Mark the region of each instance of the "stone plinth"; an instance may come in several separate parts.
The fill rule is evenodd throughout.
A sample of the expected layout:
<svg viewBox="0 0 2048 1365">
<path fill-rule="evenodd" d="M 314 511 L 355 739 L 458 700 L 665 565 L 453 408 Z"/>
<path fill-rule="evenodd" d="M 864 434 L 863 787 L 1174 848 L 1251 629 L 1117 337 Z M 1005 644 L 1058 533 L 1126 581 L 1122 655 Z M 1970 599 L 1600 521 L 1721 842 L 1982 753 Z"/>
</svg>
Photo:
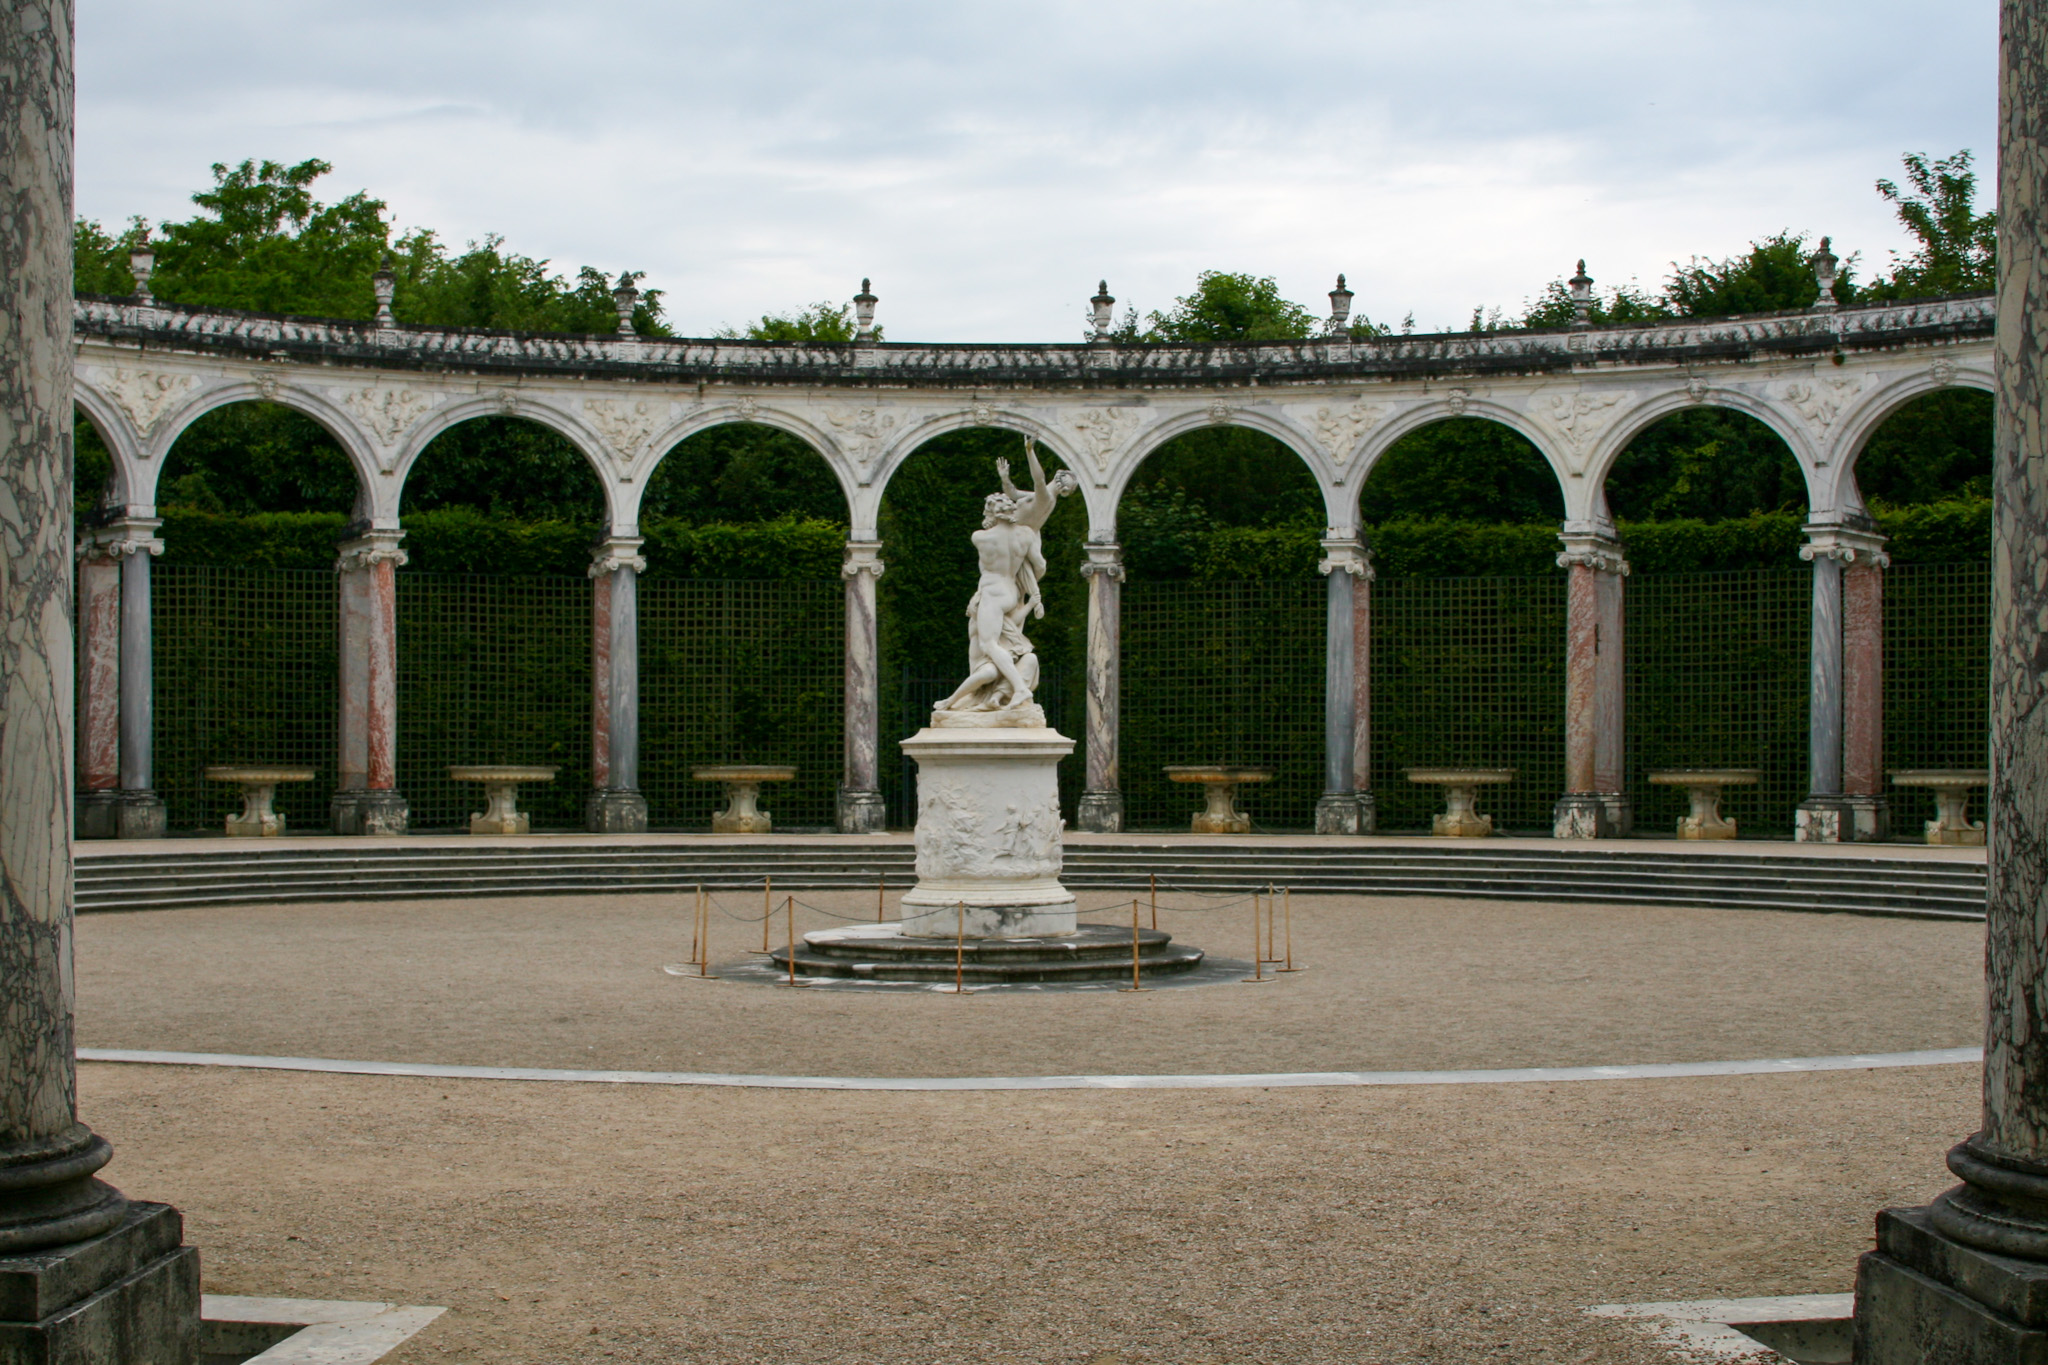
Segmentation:
<svg viewBox="0 0 2048 1365">
<path fill-rule="evenodd" d="M 516 809 L 517 786 L 525 782 L 552 782 L 559 770 L 553 766 L 492 765 L 488 766 L 453 766 L 448 769 L 451 780 L 484 784 L 487 805 L 485 811 L 471 816 L 468 829 L 472 835 L 523 835 L 530 832 L 530 816 Z"/>
<path fill-rule="evenodd" d="M 735 764 L 703 767 L 692 769 L 693 780 L 718 782 L 724 785 L 727 802 L 726 808 L 711 815 L 711 829 L 714 834 L 764 834 L 772 831 L 772 815 L 758 808 L 759 791 L 762 783 L 793 781 L 796 775 L 796 767 L 787 765 L 755 765 Z"/>
<path fill-rule="evenodd" d="M 1895 770 L 1890 776 L 1894 785 L 1932 789 L 1937 805 L 1937 818 L 1924 824 L 1926 841 L 1932 845 L 1986 846 L 1985 823 L 1969 821 L 1967 806 L 1970 790 L 1988 785 L 1990 773 L 1985 769 Z"/>
<path fill-rule="evenodd" d="M 1056 765 L 1074 750 L 1074 741 L 1045 726 L 1039 707 L 1029 705 L 1010 712 L 934 714 L 935 725 L 900 743 L 917 764 L 918 815 L 915 836 L 918 885 L 901 899 L 903 937 L 954 938 L 964 913 L 965 936 L 976 939 L 1041 938 L 1072 934 L 1076 928 L 1076 899 L 1060 882 L 1063 849 Z"/>
<path fill-rule="evenodd" d="M 1652 784 L 1685 786 L 1690 799 L 1690 812 L 1677 820 L 1676 837 L 1680 839 L 1732 839 L 1737 837 L 1737 825 L 1720 814 L 1720 802 L 1724 788 L 1731 785 L 1751 785 L 1760 781 L 1761 773 L 1757 770 L 1717 769 L 1678 769 L 1650 773 L 1647 778 Z"/>
<path fill-rule="evenodd" d="M 1477 790 L 1483 785 L 1508 783 L 1516 774 L 1516 769 L 1436 769 L 1410 768 L 1403 771 L 1410 782 L 1444 787 L 1447 807 L 1446 813 L 1432 817 L 1432 834 L 1441 837 L 1486 837 L 1493 833 L 1493 817 L 1476 812 Z"/>
<path fill-rule="evenodd" d="M 1073 933 L 1035 938 L 968 938 L 963 944 L 950 937 L 905 937 L 891 924 L 828 929 L 805 934 L 795 954 L 797 976 L 864 981 L 950 985 L 957 979 L 966 985 L 1075 983 L 1130 980 L 1133 971 L 1134 935 L 1130 929 L 1113 925 L 1081 925 Z M 1142 929 L 1134 936 L 1140 979 L 1187 973 L 1201 966 L 1206 957 L 1201 949 L 1172 943 L 1170 933 Z M 769 954 L 772 968 L 788 971 L 790 953 L 779 947 Z"/>
<path fill-rule="evenodd" d="M 1168 765 L 1163 770 L 1172 782 L 1199 784 L 1204 788 L 1205 809 L 1192 815 L 1190 823 L 1191 831 L 1198 834 L 1247 834 L 1252 829 L 1249 815 L 1236 809 L 1235 803 L 1238 786 L 1270 781 L 1274 775 L 1270 770 L 1224 765 Z"/>
<path fill-rule="evenodd" d="M 148 1362 L 152 1365 L 193 1365 L 200 1360 L 200 1273 L 198 1251 L 183 1244 L 181 1215 L 165 1204 L 133 1202 L 111 1230 L 71 1245 L 0 1258 L 0 1363 L 25 1365 L 67 1362 Z"/>
</svg>

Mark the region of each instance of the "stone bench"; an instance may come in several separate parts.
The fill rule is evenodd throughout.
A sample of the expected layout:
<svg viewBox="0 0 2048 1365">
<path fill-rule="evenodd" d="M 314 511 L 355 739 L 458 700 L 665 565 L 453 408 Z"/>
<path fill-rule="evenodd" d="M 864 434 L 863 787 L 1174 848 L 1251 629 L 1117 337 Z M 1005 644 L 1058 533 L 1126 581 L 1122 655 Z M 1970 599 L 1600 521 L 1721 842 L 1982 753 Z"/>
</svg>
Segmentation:
<svg viewBox="0 0 2048 1365">
<path fill-rule="evenodd" d="M 1503 784 L 1512 781 L 1516 774 L 1516 769 L 1408 768 L 1403 771 L 1409 781 L 1419 784 L 1441 786 L 1445 789 L 1446 812 L 1432 817 L 1432 834 L 1441 837 L 1485 837 L 1494 833 L 1492 816 L 1476 813 L 1476 792 L 1481 785 Z"/>
<path fill-rule="evenodd" d="M 1251 832 L 1250 815 L 1238 811 L 1234 805 L 1239 785 L 1270 781 L 1275 776 L 1271 770 L 1225 765 L 1168 765 L 1162 768 L 1172 782 L 1203 784 L 1206 801 L 1205 809 L 1191 816 L 1191 831 L 1200 834 L 1243 834 Z"/>
<path fill-rule="evenodd" d="M 758 765 L 732 764 L 694 768 L 691 774 L 694 780 L 723 783 L 727 802 L 725 809 L 712 813 L 711 826 L 713 834 L 764 834 L 772 831 L 772 815 L 758 808 L 759 790 L 764 782 L 793 781 L 798 770 L 792 765 Z"/>
<path fill-rule="evenodd" d="M 1927 769 L 1923 770 L 1895 770 L 1889 775 L 1895 786 L 1928 788 L 1932 790 L 1937 804 L 1937 818 L 1925 824 L 1926 842 L 1936 845 L 1984 846 L 1986 841 L 1985 824 L 1968 820 L 1967 806 L 1970 789 L 1988 785 L 1988 769 Z"/>
<path fill-rule="evenodd" d="M 285 831 L 286 817 L 271 807 L 277 783 L 312 781 L 316 775 L 314 769 L 236 765 L 210 765 L 203 770 L 208 780 L 238 783 L 241 788 L 243 808 L 239 814 L 228 816 L 225 821 L 225 833 L 231 837 L 278 837 Z"/>
<path fill-rule="evenodd" d="M 493 765 L 451 766 L 448 771 L 451 780 L 485 784 L 486 811 L 470 816 L 469 830 L 472 835 L 523 835 L 530 832 L 530 817 L 516 808 L 517 787 L 524 782 L 553 782 L 558 771 L 556 766 Z"/>
<path fill-rule="evenodd" d="M 1737 823 L 1723 817 L 1720 812 L 1720 800 L 1726 786 L 1757 784 L 1761 779 L 1761 771 L 1752 769 L 1700 769 L 1658 770 L 1647 775 L 1652 784 L 1685 786 L 1690 799 L 1690 813 L 1678 818 L 1675 836 L 1680 839 L 1732 839 L 1737 837 Z"/>
</svg>

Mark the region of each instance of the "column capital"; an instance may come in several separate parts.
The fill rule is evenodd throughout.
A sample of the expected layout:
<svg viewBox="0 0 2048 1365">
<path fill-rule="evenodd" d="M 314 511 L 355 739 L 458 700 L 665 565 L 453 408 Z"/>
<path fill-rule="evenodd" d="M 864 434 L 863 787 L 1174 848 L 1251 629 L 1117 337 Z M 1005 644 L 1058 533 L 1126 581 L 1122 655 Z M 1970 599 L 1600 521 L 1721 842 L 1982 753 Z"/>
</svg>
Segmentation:
<svg viewBox="0 0 2048 1365">
<path fill-rule="evenodd" d="M 588 574 L 591 578 L 605 577 L 630 567 L 636 573 L 645 572 L 648 561 L 638 552 L 644 543 L 644 538 L 639 536 L 609 536 L 597 542 Z"/>
<path fill-rule="evenodd" d="M 878 540 L 863 540 L 849 539 L 845 545 L 845 557 L 842 567 L 842 576 L 853 578 L 865 573 L 879 579 L 886 568 L 879 556 L 883 544 Z"/>
<path fill-rule="evenodd" d="M 406 533 L 403 529 L 366 527 L 360 526 L 350 528 L 354 535 L 339 544 L 335 567 L 337 572 L 347 572 L 367 568 L 384 561 L 401 567 L 409 561 L 409 556 L 399 545 Z"/>
<path fill-rule="evenodd" d="M 1808 542 L 1799 549 L 1800 559 L 1808 561 L 1826 559 L 1838 561 L 1845 566 L 1861 563 L 1881 569 L 1889 566 L 1889 557 L 1883 548 L 1886 538 L 1874 530 L 1840 523 L 1809 523 L 1802 527 Z"/>
<path fill-rule="evenodd" d="M 1369 549 L 1354 533 L 1334 532 L 1319 540 L 1323 555 L 1318 564 L 1318 572 L 1326 576 L 1339 571 L 1358 579 L 1372 581 L 1375 577 Z"/>
<path fill-rule="evenodd" d="M 165 543 L 155 534 L 162 524 L 161 518 L 123 515 L 109 519 L 97 525 L 82 529 L 74 551 L 79 559 L 108 559 L 137 554 L 162 555 Z"/>
<path fill-rule="evenodd" d="M 1098 575 L 1106 576 L 1110 581 L 1123 582 L 1125 575 L 1121 545 L 1113 542 L 1091 541 L 1083 544 L 1088 560 L 1079 567 L 1079 573 L 1085 578 L 1092 578 Z"/>
<path fill-rule="evenodd" d="M 1568 523 L 1558 536 L 1564 547 L 1555 559 L 1560 568 L 1586 566 L 1595 571 L 1627 576 L 1630 571 L 1622 543 L 1607 529 L 1594 526 Z"/>
</svg>

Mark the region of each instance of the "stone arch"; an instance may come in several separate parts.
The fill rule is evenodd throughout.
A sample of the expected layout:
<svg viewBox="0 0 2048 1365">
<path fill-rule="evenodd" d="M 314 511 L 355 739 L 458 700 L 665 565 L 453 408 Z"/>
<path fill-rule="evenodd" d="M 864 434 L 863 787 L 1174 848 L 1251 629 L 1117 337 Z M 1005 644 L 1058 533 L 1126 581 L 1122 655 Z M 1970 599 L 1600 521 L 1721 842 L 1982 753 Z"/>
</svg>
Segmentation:
<svg viewBox="0 0 2048 1365">
<path fill-rule="evenodd" d="M 1079 479 L 1078 495 L 1082 498 L 1091 530 L 1097 525 L 1102 490 L 1093 487 L 1085 462 L 1066 436 L 1042 421 L 1014 412 L 991 408 L 980 414 L 972 410 L 944 413 L 913 423 L 891 439 L 876 459 L 874 477 L 865 490 L 870 514 L 878 514 L 889 483 L 915 453 L 935 438 L 959 431 L 982 428 L 1010 431 L 1029 437 L 1052 452 Z"/>
<path fill-rule="evenodd" d="M 1988 367 L 1955 365 L 1945 376 L 1930 368 L 1898 378 L 1858 397 L 1858 401 L 1840 417 L 1835 448 L 1838 454 L 1828 469 L 1829 507 L 1847 510 L 1865 510 L 1855 471 L 1868 443 L 1886 421 L 1915 400 L 1958 388 L 1994 392 L 1994 379 Z"/>
<path fill-rule="evenodd" d="M 316 394 L 281 384 L 269 389 L 250 381 L 235 381 L 206 389 L 159 422 L 149 434 L 143 452 L 142 471 L 137 490 L 149 495 L 135 500 L 155 504 L 158 484 L 167 457 L 179 438 L 198 418 L 220 408 L 246 402 L 270 402 L 295 410 L 319 424 L 333 438 L 355 471 L 358 487 L 357 514 L 366 517 L 376 515 L 379 470 L 373 443 L 344 410 Z"/>
<path fill-rule="evenodd" d="M 1610 521 L 1604 485 L 1618 458 L 1638 436 L 1667 417 L 1701 406 L 1737 411 L 1760 422 L 1783 441 L 1800 469 L 1806 485 L 1810 510 L 1832 505 L 1819 485 L 1816 454 L 1806 427 L 1774 404 L 1737 389 L 1708 385 L 1696 397 L 1690 388 L 1658 394 L 1627 410 L 1606 432 L 1587 461 L 1585 481 L 1590 491 L 1590 517 Z"/>
<path fill-rule="evenodd" d="M 1176 415 L 1139 431 L 1137 439 L 1118 454 L 1106 488 L 1101 489 L 1101 526 L 1113 536 L 1117 513 L 1126 491 L 1146 462 L 1172 441 L 1196 432 L 1219 428 L 1235 428 L 1256 431 L 1275 440 L 1300 459 L 1322 495 L 1330 525 L 1347 525 L 1333 500 L 1332 473 L 1328 459 L 1311 436 L 1277 414 L 1251 409 L 1230 408 L 1224 420 L 1218 421 L 1208 408 Z M 1097 525 L 1095 503 L 1090 503 L 1091 527 Z"/>
<path fill-rule="evenodd" d="M 751 425 L 769 427 L 795 437 L 811 449 L 831 473 L 847 505 L 850 526 L 872 525 L 872 508 L 865 523 L 860 516 L 862 490 L 852 476 L 849 462 L 835 441 L 810 422 L 780 410 L 731 402 L 693 411 L 657 430 L 642 447 L 644 454 L 636 451 L 634 478 L 620 489 L 621 517 L 637 524 L 642 498 L 663 462 L 683 443 L 696 436 L 722 426 Z"/>
<path fill-rule="evenodd" d="M 1354 526 L 1359 519 L 1359 505 L 1367 483 L 1383 459 L 1401 440 L 1434 425 L 1460 418 L 1482 419 L 1506 428 L 1528 441 L 1548 468 L 1558 486 L 1566 521 L 1586 517 L 1581 507 L 1591 501 L 1581 490 L 1575 499 L 1575 487 L 1587 481 L 1573 478 L 1554 449 L 1554 437 L 1531 422 L 1523 412 L 1490 400 L 1469 396 L 1460 399 L 1430 397 L 1402 409 L 1374 431 L 1350 462 L 1356 467 L 1342 492 L 1345 514 Z"/>
<path fill-rule="evenodd" d="M 628 528 L 623 534 L 632 534 L 638 494 L 622 512 L 621 483 L 613 470 L 606 468 L 603 440 L 577 419 L 552 405 L 523 398 L 513 405 L 494 393 L 442 404 L 406 432 L 392 464 L 388 505 L 380 502 L 377 514 L 397 520 L 405 485 L 428 445 L 440 435 L 466 422 L 489 417 L 510 417 L 532 422 L 562 436 L 581 455 L 603 492 L 607 518 L 617 534 L 621 524 Z"/>
<path fill-rule="evenodd" d="M 81 377 L 74 381 L 73 406 L 87 418 L 110 455 L 114 483 L 106 493 L 114 503 L 125 505 L 150 505 L 152 499 L 141 496 L 145 486 L 145 463 L 140 457 L 141 438 L 124 412 L 94 385 Z M 153 497 L 152 483 L 147 486 Z"/>
</svg>

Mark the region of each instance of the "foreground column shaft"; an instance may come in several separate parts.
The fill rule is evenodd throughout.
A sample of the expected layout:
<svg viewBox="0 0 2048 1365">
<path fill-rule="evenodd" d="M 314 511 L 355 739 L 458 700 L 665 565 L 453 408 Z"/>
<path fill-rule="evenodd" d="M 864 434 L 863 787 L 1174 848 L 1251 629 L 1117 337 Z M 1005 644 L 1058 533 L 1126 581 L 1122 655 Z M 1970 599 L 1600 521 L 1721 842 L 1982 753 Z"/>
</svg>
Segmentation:
<svg viewBox="0 0 2048 1365">
<path fill-rule="evenodd" d="M 1323 557 L 1319 567 L 1326 579 L 1324 762 L 1323 792 L 1315 810 L 1315 831 L 1320 834 L 1355 834 L 1361 831 L 1360 807 L 1355 783 L 1358 703 L 1357 591 L 1371 576 L 1371 566 L 1363 546 L 1353 535 L 1334 533 L 1322 541 Z"/>
<path fill-rule="evenodd" d="M 396 528 L 373 528 L 341 546 L 338 560 L 340 684 L 338 782 L 330 812 L 336 834 L 396 835 L 406 831 L 409 815 L 408 804 L 396 788 L 396 570 L 408 558 L 399 545 L 404 533 Z"/>
<path fill-rule="evenodd" d="M 2002 10 L 2002 118 L 1994 498 L 1991 784 L 1988 818 L 1987 1026 L 1981 1131 L 1949 1153 L 1949 1168 L 1965 1182 L 1925 1208 L 1888 1210 L 1878 1216 L 1878 1248 L 1859 1263 L 1854 1352 L 1860 1365 L 2048 1360 L 2048 1028 L 2048 808 L 2039 795 L 2048 788 L 2048 661 L 2041 623 L 2048 618 L 2048 371 L 2038 320 L 2048 315 L 2048 228 L 2042 213 L 2048 170 L 2048 9 L 2034 0 L 2005 0 Z"/>
<path fill-rule="evenodd" d="M 646 567 L 638 552 L 640 539 L 616 537 L 605 542 L 590 570 L 593 586 L 592 684 L 593 688 L 592 732 L 593 790 L 586 807 L 586 827 L 595 832 L 640 833 L 648 828 L 648 804 L 638 785 L 638 683 L 637 574 Z"/>
<path fill-rule="evenodd" d="M 1625 835 L 1633 824 L 1625 789 L 1623 733 L 1625 676 L 1622 625 L 1624 578 L 1628 570 L 1619 542 L 1603 532 L 1570 528 L 1561 535 L 1566 547 L 1557 562 L 1567 569 L 1565 791 L 1553 809 L 1553 833 L 1556 838 L 1587 839 Z"/>
<path fill-rule="evenodd" d="M 845 833 L 880 832 L 887 826 L 885 805 L 879 787 L 879 690 L 876 588 L 884 567 L 879 558 L 880 541 L 867 539 L 848 540 L 842 570 L 845 586 L 844 778 L 838 795 L 837 827 Z"/>
<path fill-rule="evenodd" d="M 1121 588 L 1125 577 L 1119 544 L 1092 541 L 1085 546 L 1089 559 L 1080 569 L 1089 584 L 1086 675 L 1085 780 L 1077 811 L 1077 826 L 1085 832 L 1121 833 L 1124 815 L 1119 770 Z"/>
</svg>

